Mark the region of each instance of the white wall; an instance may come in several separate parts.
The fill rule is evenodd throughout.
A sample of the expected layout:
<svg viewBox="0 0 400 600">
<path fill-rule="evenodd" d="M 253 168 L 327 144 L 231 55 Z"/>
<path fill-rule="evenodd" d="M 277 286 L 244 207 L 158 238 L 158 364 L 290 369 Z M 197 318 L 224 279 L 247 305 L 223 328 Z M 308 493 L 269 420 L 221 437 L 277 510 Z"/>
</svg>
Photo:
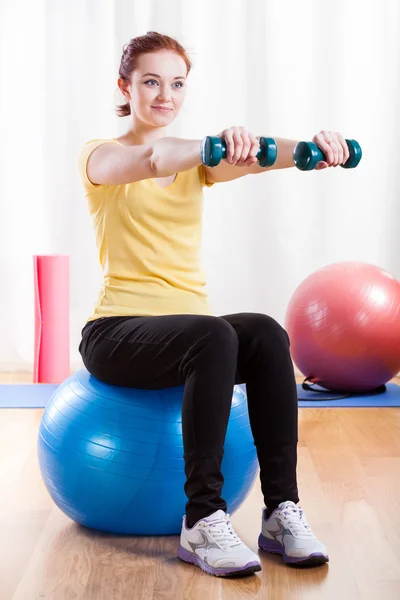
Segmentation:
<svg viewBox="0 0 400 600">
<path fill-rule="evenodd" d="M 127 124 L 114 116 L 117 73 L 122 44 L 152 28 L 177 37 L 190 51 L 194 62 L 186 104 L 171 134 L 200 139 L 232 125 L 246 125 L 254 134 L 309 140 L 321 129 L 336 130 L 361 142 L 364 154 L 358 169 L 348 171 L 340 168 L 305 174 L 294 168 L 218 185 L 205 192 L 204 259 L 215 314 L 243 311 L 267 312 L 283 324 L 286 306 L 297 285 L 316 268 L 339 260 L 360 260 L 378 264 L 400 279 L 400 244 L 397 232 L 400 214 L 398 154 L 399 114 L 400 5 L 397 0 L 337 0 L 333 4 L 316 0 L 293 1 L 233 0 L 94 0 L 0 1 L 0 199 L 1 205 L 0 238 L 1 292 L 0 370 L 28 370 L 33 366 L 33 254 L 68 253 L 71 258 L 71 364 L 81 364 L 77 349 L 81 329 L 94 304 L 101 277 L 92 229 L 77 171 L 76 158 L 82 144 L 90 138 L 116 136 Z"/>
</svg>

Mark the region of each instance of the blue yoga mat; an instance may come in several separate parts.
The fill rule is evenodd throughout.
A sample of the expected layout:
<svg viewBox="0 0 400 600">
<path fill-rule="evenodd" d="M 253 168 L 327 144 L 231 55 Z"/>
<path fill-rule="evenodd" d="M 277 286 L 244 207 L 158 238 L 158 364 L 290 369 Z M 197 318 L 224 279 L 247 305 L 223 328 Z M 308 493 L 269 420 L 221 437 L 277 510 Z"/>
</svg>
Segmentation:
<svg viewBox="0 0 400 600">
<path fill-rule="evenodd" d="M 341 407 L 400 407 L 400 386 L 393 383 L 388 383 L 385 392 L 380 394 L 355 395 L 347 398 L 327 400 L 324 398 L 332 396 L 332 399 L 341 394 L 318 393 L 313 391 L 307 391 L 303 390 L 301 384 L 297 384 L 298 397 L 306 400 L 299 400 L 299 407 L 303 408 L 310 407 L 316 408 L 321 407 L 328 407 L 332 408 Z M 4 384 L 0 386 L 0 408 L 44 408 L 58 386 L 57 384 Z"/>
<path fill-rule="evenodd" d="M 345 407 L 400 407 L 400 386 L 389 382 L 386 386 L 386 391 L 382 393 L 360 394 L 356 394 L 342 398 L 343 394 L 330 392 L 316 386 L 314 387 L 319 391 L 309 391 L 303 390 L 301 384 L 297 384 L 297 390 L 299 401 L 299 407 L 304 408 L 311 407 L 315 408 L 322 407 L 332 407 L 330 408 Z"/>
<path fill-rule="evenodd" d="M 4 384 L 0 386 L 0 408 L 44 408 L 57 388 L 59 384 Z"/>
</svg>

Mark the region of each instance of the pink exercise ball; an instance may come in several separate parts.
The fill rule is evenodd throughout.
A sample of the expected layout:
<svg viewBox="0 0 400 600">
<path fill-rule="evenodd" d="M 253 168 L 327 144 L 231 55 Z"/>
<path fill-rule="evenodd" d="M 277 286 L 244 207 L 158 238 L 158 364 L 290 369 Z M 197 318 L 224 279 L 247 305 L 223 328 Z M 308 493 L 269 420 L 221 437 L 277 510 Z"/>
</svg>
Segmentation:
<svg viewBox="0 0 400 600">
<path fill-rule="evenodd" d="M 305 377 L 329 390 L 345 392 L 364 392 L 371 391 L 385 384 L 400 371 L 400 283 L 391 274 L 374 265 L 356 262 L 343 262 L 329 265 L 318 270 L 305 279 L 294 292 L 287 309 L 285 326 L 291 341 L 291 351 L 293 360 Z"/>
</svg>

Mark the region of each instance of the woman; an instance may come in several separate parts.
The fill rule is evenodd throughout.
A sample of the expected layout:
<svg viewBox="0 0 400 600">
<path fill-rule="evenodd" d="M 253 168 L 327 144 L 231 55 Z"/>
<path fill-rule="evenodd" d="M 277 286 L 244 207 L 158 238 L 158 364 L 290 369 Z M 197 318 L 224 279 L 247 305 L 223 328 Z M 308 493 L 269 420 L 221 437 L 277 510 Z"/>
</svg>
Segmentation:
<svg viewBox="0 0 400 600">
<path fill-rule="evenodd" d="M 124 49 L 119 72 L 118 85 L 127 103 L 117 108 L 120 116 L 129 116 L 129 127 L 125 134 L 116 139 L 94 140 L 85 145 L 80 158 L 80 169 L 95 230 L 104 276 L 104 284 L 93 313 L 83 329 L 80 350 L 86 368 L 97 378 L 109 384 L 153 389 L 185 384 L 182 411 L 187 503 L 177 556 L 215 575 L 249 574 L 261 569 L 259 557 L 244 544 L 233 530 L 222 494 L 223 478 L 220 469 L 234 383 L 247 383 L 249 415 L 260 467 L 260 480 L 265 503 L 259 545 L 263 550 L 281 554 L 287 563 L 320 564 L 329 561 L 326 549 L 315 537 L 300 506 L 296 478 L 298 416 L 296 387 L 287 334 L 278 323 L 266 315 L 246 313 L 216 317 L 211 314 L 200 259 L 203 187 L 266 171 L 257 164 L 258 140 L 242 127 L 233 127 L 218 134 L 227 144 L 227 158 L 214 168 L 205 168 L 200 159 L 201 141 L 166 137 L 165 129 L 177 116 L 184 101 L 186 84 L 191 65 L 183 47 L 174 39 L 154 32 L 132 39 Z M 322 132 L 313 138 L 328 159 L 317 167 L 338 166 L 348 159 L 347 145 L 341 133 Z M 292 152 L 296 142 L 277 138 L 278 158 L 273 169 L 293 167 Z"/>
</svg>

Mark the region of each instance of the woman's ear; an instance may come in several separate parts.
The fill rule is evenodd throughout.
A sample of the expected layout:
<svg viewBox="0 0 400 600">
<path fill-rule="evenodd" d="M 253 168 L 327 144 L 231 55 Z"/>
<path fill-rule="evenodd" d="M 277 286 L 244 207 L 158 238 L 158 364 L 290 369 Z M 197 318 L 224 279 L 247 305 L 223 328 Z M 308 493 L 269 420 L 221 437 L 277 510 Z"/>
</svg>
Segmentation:
<svg viewBox="0 0 400 600">
<path fill-rule="evenodd" d="M 118 86 L 125 99 L 129 102 L 131 98 L 130 95 L 129 89 L 129 85 L 126 81 L 121 78 L 119 78 L 118 81 Z"/>
</svg>

